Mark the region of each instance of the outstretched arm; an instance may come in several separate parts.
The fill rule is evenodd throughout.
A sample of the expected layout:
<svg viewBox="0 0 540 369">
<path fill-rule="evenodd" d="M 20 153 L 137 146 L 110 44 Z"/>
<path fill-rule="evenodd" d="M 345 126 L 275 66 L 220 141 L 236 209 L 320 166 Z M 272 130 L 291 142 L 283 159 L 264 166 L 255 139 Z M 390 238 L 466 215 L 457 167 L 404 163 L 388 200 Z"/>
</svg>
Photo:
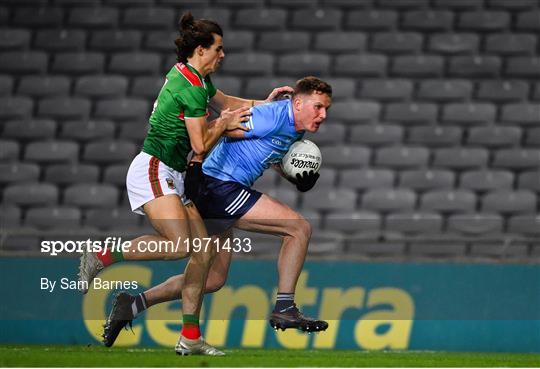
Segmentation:
<svg viewBox="0 0 540 369">
<path fill-rule="evenodd" d="M 294 91 L 292 87 L 286 86 L 282 86 L 272 90 L 272 91 L 265 100 L 259 100 L 245 99 L 238 97 L 227 95 L 218 89 L 216 93 L 212 98 L 210 102 L 211 107 L 216 110 L 220 111 L 228 108 L 232 110 L 237 109 L 241 107 L 251 107 L 273 101 L 274 98 L 279 94 L 284 92 L 293 93 Z"/>
</svg>

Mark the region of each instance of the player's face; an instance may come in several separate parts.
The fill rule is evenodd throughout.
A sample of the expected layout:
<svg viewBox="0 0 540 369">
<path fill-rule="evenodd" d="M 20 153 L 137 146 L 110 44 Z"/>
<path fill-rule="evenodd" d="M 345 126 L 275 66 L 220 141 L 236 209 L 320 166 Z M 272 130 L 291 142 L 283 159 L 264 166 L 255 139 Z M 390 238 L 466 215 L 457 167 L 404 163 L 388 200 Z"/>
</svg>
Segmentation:
<svg viewBox="0 0 540 369">
<path fill-rule="evenodd" d="M 209 73 L 215 72 L 219 67 L 221 62 L 225 56 L 224 52 L 223 47 L 222 37 L 216 34 L 213 34 L 214 38 L 214 43 L 208 48 L 203 50 L 202 61 L 205 68 Z"/>
<path fill-rule="evenodd" d="M 303 125 L 303 129 L 309 132 L 317 132 L 320 126 L 324 121 L 326 119 L 328 110 L 331 105 L 331 98 L 326 94 L 315 91 L 309 95 L 297 96 L 298 100 L 295 104 L 295 106 L 298 110 L 297 118 Z"/>
</svg>

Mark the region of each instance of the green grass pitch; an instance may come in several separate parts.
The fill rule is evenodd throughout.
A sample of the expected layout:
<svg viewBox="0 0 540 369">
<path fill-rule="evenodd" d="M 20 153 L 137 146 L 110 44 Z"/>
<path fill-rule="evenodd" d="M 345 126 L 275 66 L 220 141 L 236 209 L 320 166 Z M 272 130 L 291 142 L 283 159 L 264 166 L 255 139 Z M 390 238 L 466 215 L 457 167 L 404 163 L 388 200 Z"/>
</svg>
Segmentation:
<svg viewBox="0 0 540 369">
<path fill-rule="evenodd" d="M 94 346 L 59 346 L 5 345 L 0 347 L 0 366 L 41 367 L 238 367 L 437 367 L 540 367 L 540 354 L 469 353 L 427 352 L 368 352 L 349 350 L 289 350 L 233 349 L 225 350 L 227 357 L 207 357 L 195 356 L 183 357 L 175 355 L 172 349 L 158 348 L 109 348 Z"/>
</svg>

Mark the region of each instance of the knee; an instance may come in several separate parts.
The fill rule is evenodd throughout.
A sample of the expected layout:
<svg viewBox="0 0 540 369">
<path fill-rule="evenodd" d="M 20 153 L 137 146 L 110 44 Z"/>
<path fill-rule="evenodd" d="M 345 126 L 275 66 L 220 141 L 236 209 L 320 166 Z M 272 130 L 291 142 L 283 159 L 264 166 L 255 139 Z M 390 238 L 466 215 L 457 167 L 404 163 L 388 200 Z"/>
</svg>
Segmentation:
<svg viewBox="0 0 540 369">
<path fill-rule="evenodd" d="M 180 236 L 170 236 L 166 237 L 166 241 L 160 251 L 161 251 L 164 260 L 168 260 L 169 261 L 174 260 L 178 260 L 186 258 L 191 256 L 191 247 L 187 247 L 186 242 L 183 242 L 184 237 Z"/>
<path fill-rule="evenodd" d="M 290 236 L 303 240 L 308 240 L 311 236 L 312 232 L 312 228 L 310 223 L 306 219 L 299 215 L 298 214 L 298 218 L 291 222 L 290 223 Z"/>
</svg>

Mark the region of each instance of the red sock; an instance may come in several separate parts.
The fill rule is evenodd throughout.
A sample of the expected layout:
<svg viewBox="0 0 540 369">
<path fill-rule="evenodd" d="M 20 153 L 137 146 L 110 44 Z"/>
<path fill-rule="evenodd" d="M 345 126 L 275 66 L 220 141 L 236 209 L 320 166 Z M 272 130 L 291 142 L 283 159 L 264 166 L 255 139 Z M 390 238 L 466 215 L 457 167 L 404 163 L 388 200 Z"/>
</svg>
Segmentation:
<svg viewBox="0 0 540 369">
<path fill-rule="evenodd" d="M 182 336 L 189 339 L 198 339 L 201 335 L 198 316 L 194 315 L 185 314 L 184 316 L 183 314 L 183 321 Z"/>
<path fill-rule="evenodd" d="M 124 260 L 123 255 L 121 251 L 111 251 L 111 250 L 107 248 L 104 252 L 100 252 L 96 253 L 97 258 L 102 261 L 102 262 L 105 267 L 117 262 Z"/>
</svg>

